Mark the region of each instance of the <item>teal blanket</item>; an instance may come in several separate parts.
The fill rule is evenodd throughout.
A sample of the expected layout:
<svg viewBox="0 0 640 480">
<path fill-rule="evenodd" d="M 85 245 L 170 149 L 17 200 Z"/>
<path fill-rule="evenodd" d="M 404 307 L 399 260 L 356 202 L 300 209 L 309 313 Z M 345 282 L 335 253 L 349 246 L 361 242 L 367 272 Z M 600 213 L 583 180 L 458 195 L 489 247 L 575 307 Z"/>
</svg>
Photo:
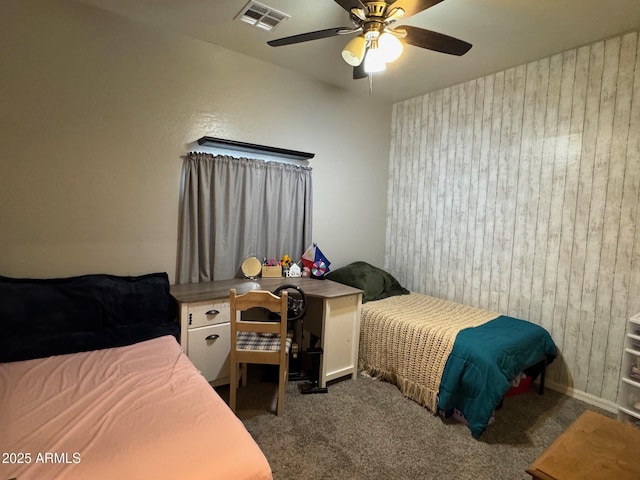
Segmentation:
<svg viewBox="0 0 640 480">
<path fill-rule="evenodd" d="M 550 362 L 557 354 L 556 347 L 548 332 L 543 328 L 533 323 L 505 316 L 501 316 L 480 326 L 461 330 L 456 337 L 452 351 L 445 365 L 439 391 L 438 408 L 446 412 L 455 408 L 462 412 L 467 420 L 473 437 L 478 438 L 486 428 L 495 410 L 510 387 L 510 381 L 526 368 L 540 361 L 545 355 Z"/>
</svg>

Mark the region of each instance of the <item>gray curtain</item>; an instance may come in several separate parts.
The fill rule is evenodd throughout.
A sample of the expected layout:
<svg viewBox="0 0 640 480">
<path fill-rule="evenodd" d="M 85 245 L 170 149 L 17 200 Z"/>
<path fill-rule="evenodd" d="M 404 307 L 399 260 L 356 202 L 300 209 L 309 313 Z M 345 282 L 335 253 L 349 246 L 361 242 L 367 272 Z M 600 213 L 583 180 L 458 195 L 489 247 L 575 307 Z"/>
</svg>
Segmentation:
<svg viewBox="0 0 640 480">
<path fill-rule="evenodd" d="M 194 283 L 233 278 L 238 276 L 240 265 L 243 259 L 250 255 L 279 259 L 286 253 L 296 261 L 311 243 L 312 181 L 311 168 L 278 162 L 234 158 L 229 156 L 190 152 L 184 160 L 179 233 L 177 283 Z"/>
</svg>

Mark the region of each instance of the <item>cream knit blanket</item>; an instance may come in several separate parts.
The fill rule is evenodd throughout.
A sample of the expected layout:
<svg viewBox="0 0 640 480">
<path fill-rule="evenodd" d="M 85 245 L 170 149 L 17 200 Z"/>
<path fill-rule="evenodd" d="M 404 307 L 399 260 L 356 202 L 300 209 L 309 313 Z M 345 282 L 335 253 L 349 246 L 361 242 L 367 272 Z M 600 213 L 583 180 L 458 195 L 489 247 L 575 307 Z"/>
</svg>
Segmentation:
<svg viewBox="0 0 640 480">
<path fill-rule="evenodd" d="M 362 306 L 359 354 L 359 367 L 365 373 L 388 381 L 397 385 L 405 396 L 424 406 L 432 412 L 437 414 L 437 394 L 446 362 L 451 351 L 457 334 L 461 329 L 478 326 L 497 317 L 496 313 L 413 292 L 408 295 L 396 296 L 381 300 L 368 302 Z"/>
</svg>

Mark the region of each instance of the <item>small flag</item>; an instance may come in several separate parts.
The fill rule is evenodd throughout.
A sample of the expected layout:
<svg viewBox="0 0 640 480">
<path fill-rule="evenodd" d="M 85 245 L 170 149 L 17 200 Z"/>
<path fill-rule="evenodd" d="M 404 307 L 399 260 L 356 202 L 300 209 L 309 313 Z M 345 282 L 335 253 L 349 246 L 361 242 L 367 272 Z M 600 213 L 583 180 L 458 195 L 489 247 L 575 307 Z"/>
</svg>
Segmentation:
<svg viewBox="0 0 640 480">
<path fill-rule="evenodd" d="M 321 277 L 330 271 L 329 267 L 331 262 L 327 259 L 319 248 L 315 242 L 303 254 L 301 259 L 303 266 L 309 268 L 313 277 Z"/>
</svg>

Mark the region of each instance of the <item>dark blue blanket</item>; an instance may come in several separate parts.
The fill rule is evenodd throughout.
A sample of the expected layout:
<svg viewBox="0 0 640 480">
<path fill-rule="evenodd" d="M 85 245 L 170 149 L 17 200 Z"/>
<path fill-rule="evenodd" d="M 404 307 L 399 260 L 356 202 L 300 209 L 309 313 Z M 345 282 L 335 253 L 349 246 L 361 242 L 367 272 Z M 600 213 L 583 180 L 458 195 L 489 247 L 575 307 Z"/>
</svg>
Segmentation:
<svg viewBox="0 0 640 480">
<path fill-rule="evenodd" d="M 174 335 L 178 340 L 177 305 L 171 294 L 168 275 L 162 272 L 138 276 L 119 276 L 100 274 L 63 278 L 41 279 L 12 278 L 0 276 L 0 362 L 10 362 L 127 345 L 166 335 Z"/>
<path fill-rule="evenodd" d="M 457 336 L 451 353 L 446 363 L 441 382 L 439 393 L 438 407 L 445 411 L 457 409 L 464 414 L 474 438 L 478 438 L 486 428 L 495 410 L 510 387 L 510 381 L 526 368 L 542 360 L 546 356 L 550 361 L 557 355 L 556 347 L 548 332 L 543 328 L 533 323 L 505 316 L 501 316 L 478 327 L 461 330 Z"/>
</svg>

